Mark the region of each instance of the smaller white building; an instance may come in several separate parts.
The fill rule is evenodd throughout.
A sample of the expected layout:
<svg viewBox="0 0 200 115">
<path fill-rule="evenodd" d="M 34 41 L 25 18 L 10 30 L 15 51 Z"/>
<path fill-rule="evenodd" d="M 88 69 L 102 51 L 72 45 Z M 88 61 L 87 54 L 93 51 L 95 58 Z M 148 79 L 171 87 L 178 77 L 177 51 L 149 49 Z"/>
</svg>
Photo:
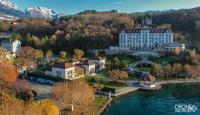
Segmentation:
<svg viewBox="0 0 200 115">
<path fill-rule="evenodd" d="M 21 42 L 18 40 L 12 41 L 14 40 L 9 39 L 5 39 L 7 40 L 3 40 L 1 43 L 1 47 L 6 51 L 8 51 L 12 52 L 14 58 L 15 56 L 16 58 L 16 55 L 19 51 L 20 53 L 21 47 Z"/>
<path fill-rule="evenodd" d="M 55 64 L 50 68 L 52 69 L 45 71 L 45 73 L 46 75 L 55 77 L 67 80 L 73 80 L 79 78 L 79 76 L 76 76 L 75 71 L 75 66 L 73 64 L 69 63 L 61 62 L 59 62 Z"/>
<path fill-rule="evenodd" d="M 92 60 L 95 64 L 97 70 L 98 68 L 100 70 L 105 68 L 106 59 L 101 57 L 99 57 Z"/>
<path fill-rule="evenodd" d="M 91 60 L 86 60 L 88 61 L 84 61 L 81 65 L 84 69 L 85 73 L 85 75 L 92 76 L 96 75 L 96 74 L 95 70 L 96 72 L 95 68 L 95 63 Z"/>
</svg>

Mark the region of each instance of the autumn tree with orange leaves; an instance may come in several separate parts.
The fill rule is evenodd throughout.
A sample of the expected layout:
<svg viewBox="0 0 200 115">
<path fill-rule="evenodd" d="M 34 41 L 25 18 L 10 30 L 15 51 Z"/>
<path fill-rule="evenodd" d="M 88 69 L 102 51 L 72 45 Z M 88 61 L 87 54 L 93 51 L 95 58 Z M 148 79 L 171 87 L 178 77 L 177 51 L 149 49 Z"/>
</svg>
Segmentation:
<svg viewBox="0 0 200 115">
<path fill-rule="evenodd" d="M 85 81 L 81 80 L 74 80 L 76 81 L 66 82 L 60 83 L 56 85 L 53 89 L 52 93 L 51 94 L 51 98 L 60 103 L 61 104 L 65 104 L 66 107 L 73 104 L 74 110 L 70 115 L 79 115 L 83 113 L 86 115 L 95 115 L 95 112 L 93 112 L 97 109 L 93 108 L 95 106 L 90 106 L 91 102 L 93 102 L 95 98 L 94 97 L 94 91 L 92 87 Z"/>
<path fill-rule="evenodd" d="M 9 61 L 5 61 L 5 62 L 0 63 L 0 85 L 4 87 L 9 87 L 13 85 L 16 81 L 18 77 L 18 74 L 16 69 L 14 65 Z"/>
</svg>

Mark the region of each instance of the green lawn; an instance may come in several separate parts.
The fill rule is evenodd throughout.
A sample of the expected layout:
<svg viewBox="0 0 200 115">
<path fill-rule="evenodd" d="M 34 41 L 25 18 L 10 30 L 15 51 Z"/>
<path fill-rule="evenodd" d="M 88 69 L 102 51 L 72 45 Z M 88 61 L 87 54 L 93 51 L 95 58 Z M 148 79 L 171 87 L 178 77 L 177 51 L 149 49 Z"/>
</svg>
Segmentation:
<svg viewBox="0 0 200 115">
<path fill-rule="evenodd" d="M 121 63 L 121 61 L 122 61 L 126 63 L 127 64 L 129 64 L 137 61 L 140 60 L 135 58 L 135 57 L 127 55 L 117 55 L 116 58 L 117 56 Z"/>
<path fill-rule="evenodd" d="M 107 100 L 107 97 L 103 96 L 99 96 L 101 97 L 96 97 L 92 104 L 90 105 L 98 107 L 99 109 L 103 108 L 101 107 L 104 106 L 104 105 Z"/>
<path fill-rule="evenodd" d="M 89 82 L 94 83 L 98 83 L 104 85 L 104 87 L 106 87 L 114 89 L 118 89 L 123 88 L 128 86 L 122 83 L 113 83 L 111 79 L 107 77 L 96 76 L 90 77 L 92 76 L 86 76 L 83 78 Z"/>
<path fill-rule="evenodd" d="M 166 57 L 161 57 L 154 60 L 152 61 L 156 63 L 161 63 L 165 62 L 172 63 L 180 61 L 179 57 L 175 56 L 164 56 Z"/>
</svg>

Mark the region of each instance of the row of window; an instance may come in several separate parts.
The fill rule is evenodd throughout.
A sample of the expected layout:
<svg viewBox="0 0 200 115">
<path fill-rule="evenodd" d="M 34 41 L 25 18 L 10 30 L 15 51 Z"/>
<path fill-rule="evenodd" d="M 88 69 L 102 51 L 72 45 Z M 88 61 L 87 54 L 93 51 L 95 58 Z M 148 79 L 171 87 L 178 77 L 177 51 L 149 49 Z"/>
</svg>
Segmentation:
<svg viewBox="0 0 200 115">
<path fill-rule="evenodd" d="M 174 42 L 170 39 L 164 39 L 166 40 L 162 39 L 148 39 L 150 40 L 146 39 L 141 39 L 143 40 L 139 39 L 136 39 L 132 40 L 134 39 L 130 39 L 124 40 L 126 39 L 121 39 L 120 38 L 119 43 L 142 43 L 140 42 L 145 43 L 170 43 Z"/>
<path fill-rule="evenodd" d="M 72 70 L 70 71 L 68 71 L 67 74 L 69 75 L 74 74 L 74 71 Z M 61 76 L 61 71 L 56 71 L 56 75 L 59 76 Z"/>
<path fill-rule="evenodd" d="M 144 46 L 149 47 L 153 46 L 151 47 L 156 46 L 158 45 L 155 44 L 120 44 L 120 46 L 125 47 L 143 47 Z M 157 44 L 161 46 L 163 45 L 161 44 Z"/>
</svg>

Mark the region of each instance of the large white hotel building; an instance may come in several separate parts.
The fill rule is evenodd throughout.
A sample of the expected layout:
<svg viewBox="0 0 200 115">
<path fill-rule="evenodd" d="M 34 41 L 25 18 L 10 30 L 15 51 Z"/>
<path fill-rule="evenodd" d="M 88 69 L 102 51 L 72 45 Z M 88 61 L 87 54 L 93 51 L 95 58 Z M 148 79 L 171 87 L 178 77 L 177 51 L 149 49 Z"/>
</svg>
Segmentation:
<svg viewBox="0 0 200 115">
<path fill-rule="evenodd" d="M 174 48 L 178 47 L 179 48 L 184 49 L 184 44 L 182 44 L 174 43 L 173 36 L 173 34 L 171 30 L 167 29 L 153 29 L 143 28 L 141 29 L 130 29 L 121 31 L 121 32 L 119 35 L 119 47 L 127 47 L 133 50 L 162 50 L 166 49 L 167 50 L 171 50 L 165 48 Z"/>
<path fill-rule="evenodd" d="M 151 21 L 147 20 L 146 22 L 143 22 L 145 26 L 141 26 L 143 27 L 140 29 L 128 29 L 122 30 L 119 34 L 119 46 L 117 47 L 110 47 L 111 50 L 116 50 L 121 51 L 125 50 L 142 51 L 175 51 L 176 48 L 178 48 L 182 51 L 186 50 L 185 49 L 185 44 L 182 44 L 174 42 L 174 38 L 172 30 L 168 29 L 164 29 L 152 28 L 147 25 L 151 25 Z"/>
</svg>

